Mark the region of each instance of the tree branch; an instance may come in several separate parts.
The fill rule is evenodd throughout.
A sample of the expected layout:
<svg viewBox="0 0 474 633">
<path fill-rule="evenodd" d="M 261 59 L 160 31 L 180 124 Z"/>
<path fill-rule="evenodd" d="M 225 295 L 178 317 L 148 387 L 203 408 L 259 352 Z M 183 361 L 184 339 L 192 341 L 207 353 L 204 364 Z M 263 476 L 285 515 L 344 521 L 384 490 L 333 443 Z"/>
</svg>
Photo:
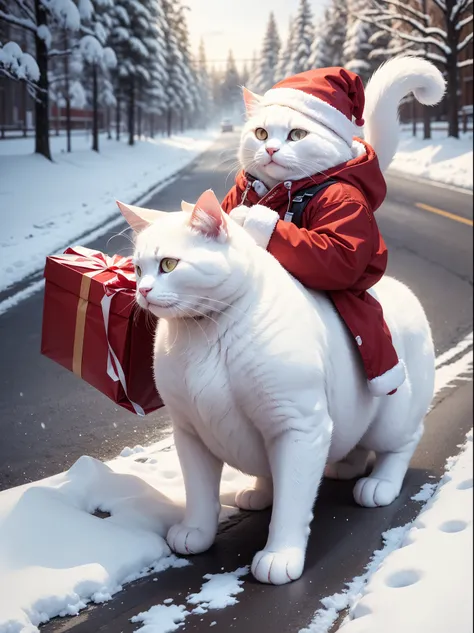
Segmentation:
<svg viewBox="0 0 474 633">
<path fill-rule="evenodd" d="M 473 41 L 473 32 L 471 31 L 465 38 L 460 44 L 459 42 L 457 49 L 458 53 L 459 53 L 466 48 L 469 44 L 469 43 Z"/>
<path fill-rule="evenodd" d="M 450 47 L 436 39 L 429 37 L 421 38 L 405 32 L 396 30 L 383 22 L 390 21 L 391 23 L 394 19 L 399 20 L 399 16 L 382 16 L 375 18 L 368 18 L 361 15 L 359 19 L 364 22 L 372 24 L 398 38 L 407 41 L 417 44 L 430 44 L 438 48 L 443 53 L 448 56 L 451 52 Z"/>
<path fill-rule="evenodd" d="M 23 28 L 32 32 L 36 34 L 37 28 L 36 24 L 30 20 L 17 17 L 11 14 L 8 14 L 0 10 L 0 20 L 13 25 Z"/>
<path fill-rule="evenodd" d="M 472 5 L 472 0 L 464 0 L 464 2 L 458 1 L 454 6 L 451 12 L 450 18 L 451 22 L 456 22 L 457 18 L 471 5 Z"/>
<path fill-rule="evenodd" d="M 26 16 L 26 17 L 34 23 L 36 23 L 36 18 L 33 10 L 22 0 L 13 0 L 15 3 L 19 8 Z"/>
<path fill-rule="evenodd" d="M 458 69 L 463 68 L 468 66 L 473 65 L 473 59 L 469 59 L 461 62 L 458 62 L 457 67 Z"/>
<path fill-rule="evenodd" d="M 461 31 L 463 27 L 473 21 L 473 16 L 472 14 L 470 15 L 464 19 L 459 21 L 456 26 L 456 30 L 459 31 Z"/>
<path fill-rule="evenodd" d="M 443 0 L 433 0 L 434 2 L 443 13 L 446 13 L 447 9 L 446 2 Z"/>
</svg>

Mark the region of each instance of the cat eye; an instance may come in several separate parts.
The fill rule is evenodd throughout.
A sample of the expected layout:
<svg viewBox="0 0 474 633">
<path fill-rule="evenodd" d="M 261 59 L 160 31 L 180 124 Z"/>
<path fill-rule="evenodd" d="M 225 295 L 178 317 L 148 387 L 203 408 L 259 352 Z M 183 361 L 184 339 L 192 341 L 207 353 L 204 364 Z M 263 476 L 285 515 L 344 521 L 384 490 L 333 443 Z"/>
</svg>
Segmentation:
<svg viewBox="0 0 474 633">
<path fill-rule="evenodd" d="M 260 127 L 255 129 L 255 135 L 258 140 L 264 141 L 268 139 L 268 135 L 267 131 L 263 128 Z"/>
<path fill-rule="evenodd" d="M 288 136 L 288 140 L 295 141 L 295 142 L 301 140 L 307 136 L 308 132 L 304 130 L 300 129 L 294 129 L 292 130 L 291 130 Z"/>
<path fill-rule="evenodd" d="M 135 270 L 137 277 L 141 277 L 142 273 L 142 271 L 140 267 L 141 266 L 136 265 L 135 268 Z"/>
<path fill-rule="evenodd" d="M 175 269 L 179 262 L 179 260 L 171 258 L 163 258 L 160 263 L 160 271 L 163 273 L 169 273 L 173 271 Z"/>
</svg>

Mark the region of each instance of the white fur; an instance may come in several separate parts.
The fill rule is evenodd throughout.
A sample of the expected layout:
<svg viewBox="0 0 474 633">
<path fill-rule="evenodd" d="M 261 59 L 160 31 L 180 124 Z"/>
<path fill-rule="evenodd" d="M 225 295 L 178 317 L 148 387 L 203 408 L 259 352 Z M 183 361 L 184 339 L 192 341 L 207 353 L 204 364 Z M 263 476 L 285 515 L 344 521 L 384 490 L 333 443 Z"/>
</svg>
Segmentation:
<svg viewBox="0 0 474 633">
<path fill-rule="evenodd" d="M 170 529 L 167 540 L 176 553 L 199 553 L 210 547 L 216 535 L 219 511 L 219 484 L 223 462 L 256 477 L 255 486 L 238 494 L 236 501 L 244 509 L 261 509 L 274 502 L 267 544 L 253 559 L 252 572 L 259 581 L 281 585 L 302 575 L 314 500 L 327 463 L 327 475 L 341 478 L 363 476 L 370 451 L 377 453 L 374 470 L 355 484 L 355 502 L 368 507 L 388 505 L 398 496 L 409 462 L 423 431 L 423 420 L 432 399 L 434 384 L 434 352 L 429 326 L 420 303 L 407 287 L 392 278 L 384 278 L 373 291 L 381 303 L 399 356 L 406 365 L 407 379 L 394 396 L 371 397 L 357 349 L 329 299 L 322 293 L 308 291 L 290 275 L 235 222 L 226 219 L 226 242 L 215 241 L 188 228 L 188 213 L 171 213 L 138 235 L 135 259 L 150 290 L 147 301 L 137 292 L 137 302 L 161 318 L 156 332 L 154 367 L 156 384 L 172 417 L 177 450 L 185 479 L 187 504 L 184 521 Z M 173 272 L 166 275 L 158 272 L 162 256 L 181 260 Z"/>
<path fill-rule="evenodd" d="M 376 71 L 369 82 L 366 91 L 366 101 L 364 113 L 365 121 L 364 134 L 367 141 L 376 151 L 382 171 L 388 167 L 392 160 L 398 146 L 399 136 L 398 108 L 401 100 L 412 91 L 420 103 L 430 106 L 440 102 L 445 92 L 445 81 L 441 73 L 432 63 L 417 57 L 409 57 L 405 56 L 389 60 Z"/>
<path fill-rule="evenodd" d="M 262 97 L 252 94 L 247 103 L 249 118 L 243 129 L 239 154 L 240 163 L 246 171 L 269 187 L 273 187 L 280 182 L 297 180 L 323 172 L 360 155 L 360 144 L 350 142 L 351 129 L 353 134 L 357 128 L 343 115 L 338 113 L 328 104 L 321 102 L 319 113 L 317 108 L 319 100 L 303 93 L 298 100 L 293 89 L 272 89 Z M 366 89 L 365 121 L 364 134 L 366 140 L 376 151 L 382 171 L 387 169 L 396 151 L 398 143 L 398 109 L 400 101 L 411 92 L 424 105 L 434 105 L 442 99 L 445 89 L 445 82 L 441 73 L 431 62 L 415 57 L 404 56 L 393 59 L 384 64 L 375 72 Z M 296 128 L 309 132 L 305 138 L 296 142 L 287 140 L 289 132 Z M 268 137 L 264 142 L 255 138 L 255 129 L 263 127 L 268 133 Z M 271 161 L 265 147 L 278 148 Z M 331 128 L 340 130 L 337 135 Z"/>
</svg>

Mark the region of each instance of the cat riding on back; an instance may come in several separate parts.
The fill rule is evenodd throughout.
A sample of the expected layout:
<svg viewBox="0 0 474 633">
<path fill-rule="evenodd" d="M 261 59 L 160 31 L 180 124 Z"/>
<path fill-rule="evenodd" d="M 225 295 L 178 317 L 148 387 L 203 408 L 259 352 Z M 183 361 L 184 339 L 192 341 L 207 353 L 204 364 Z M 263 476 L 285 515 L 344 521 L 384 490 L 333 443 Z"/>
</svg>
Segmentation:
<svg viewBox="0 0 474 633">
<path fill-rule="evenodd" d="M 242 167 L 235 184 L 221 205 L 240 224 L 294 276 L 308 288 L 327 292 L 351 334 L 365 368 L 370 392 L 375 396 L 391 395 L 403 382 L 406 376 L 403 361 L 398 358 L 380 305 L 368 291 L 384 274 L 387 264 L 387 249 L 378 229 L 374 214 L 385 198 L 386 187 L 382 172 L 390 163 L 397 146 L 397 112 L 399 100 L 411 89 L 424 104 L 436 104 L 444 95 L 444 79 L 433 65 L 421 59 L 405 57 L 392 60 L 380 68 L 369 83 L 365 97 L 360 77 L 342 68 L 326 68 L 308 71 L 281 81 L 261 97 L 243 89 L 248 118 L 244 128 L 239 155 Z M 321 185 L 305 207 L 299 227 L 292 221 L 291 212 L 294 201 L 315 185 Z M 364 125 L 363 114 L 366 120 L 365 131 L 366 141 L 355 138 L 356 126 Z"/>
</svg>

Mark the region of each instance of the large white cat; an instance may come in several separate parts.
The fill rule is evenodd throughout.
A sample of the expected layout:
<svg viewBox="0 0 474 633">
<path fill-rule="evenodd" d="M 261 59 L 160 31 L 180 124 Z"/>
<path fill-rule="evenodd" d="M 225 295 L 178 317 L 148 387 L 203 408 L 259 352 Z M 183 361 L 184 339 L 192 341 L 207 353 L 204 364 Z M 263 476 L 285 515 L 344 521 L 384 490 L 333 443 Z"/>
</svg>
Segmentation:
<svg viewBox="0 0 474 633">
<path fill-rule="evenodd" d="M 313 506 L 323 473 L 340 478 L 360 478 L 353 489 L 356 502 L 368 508 L 390 504 L 398 495 L 410 460 L 423 432 L 423 421 L 431 401 L 434 387 L 434 352 L 429 325 L 421 305 L 408 288 L 394 279 L 384 278 L 373 291 L 382 306 L 399 357 L 405 361 L 407 379 L 394 395 L 378 398 L 371 397 L 356 348 L 326 294 L 308 291 L 297 281 L 237 223 L 223 213 L 212 191 L 205 192 L 191 209 L 169 214 L 119 204 L 127 221 L 138 234 L 134 258 L 138 280 L 137 303 L 160 318 L 156 335 L 154 365 L 156 385 L 172 417 L 175 440 L 185 482 L 187 503 L 184 521 L 168 530 L 168 543 L 174 551 L 184 554 L 200 553 L 210 547 L 218 529 L 220 473 L 224 462 L 256 477 L 254 487 L 240 492 L 235 500 L 242 509 L 258 510 L 273 504 L 268 540 L 264 549 L 255 555 L 251 571 L 259 581 L 282 585 L 302 575 Z M 425 81 L 408 81 L 399 74 L 374 91 L 365 112 L 375 145 L 384 126 L 389 137 L 396 135 L 396 103 L 408 90 L 425 86 Z M 367 476 L 366 469 L 370 452 L 375 452 L 375 466 Z M 325 157 L 318 159 L 316 146 L 311 157 L 324 168 Z M 395 150 L 388 140 L 388 154 Z M 390 118 L 384 122 L 382 108 Z"/>
</svg>

